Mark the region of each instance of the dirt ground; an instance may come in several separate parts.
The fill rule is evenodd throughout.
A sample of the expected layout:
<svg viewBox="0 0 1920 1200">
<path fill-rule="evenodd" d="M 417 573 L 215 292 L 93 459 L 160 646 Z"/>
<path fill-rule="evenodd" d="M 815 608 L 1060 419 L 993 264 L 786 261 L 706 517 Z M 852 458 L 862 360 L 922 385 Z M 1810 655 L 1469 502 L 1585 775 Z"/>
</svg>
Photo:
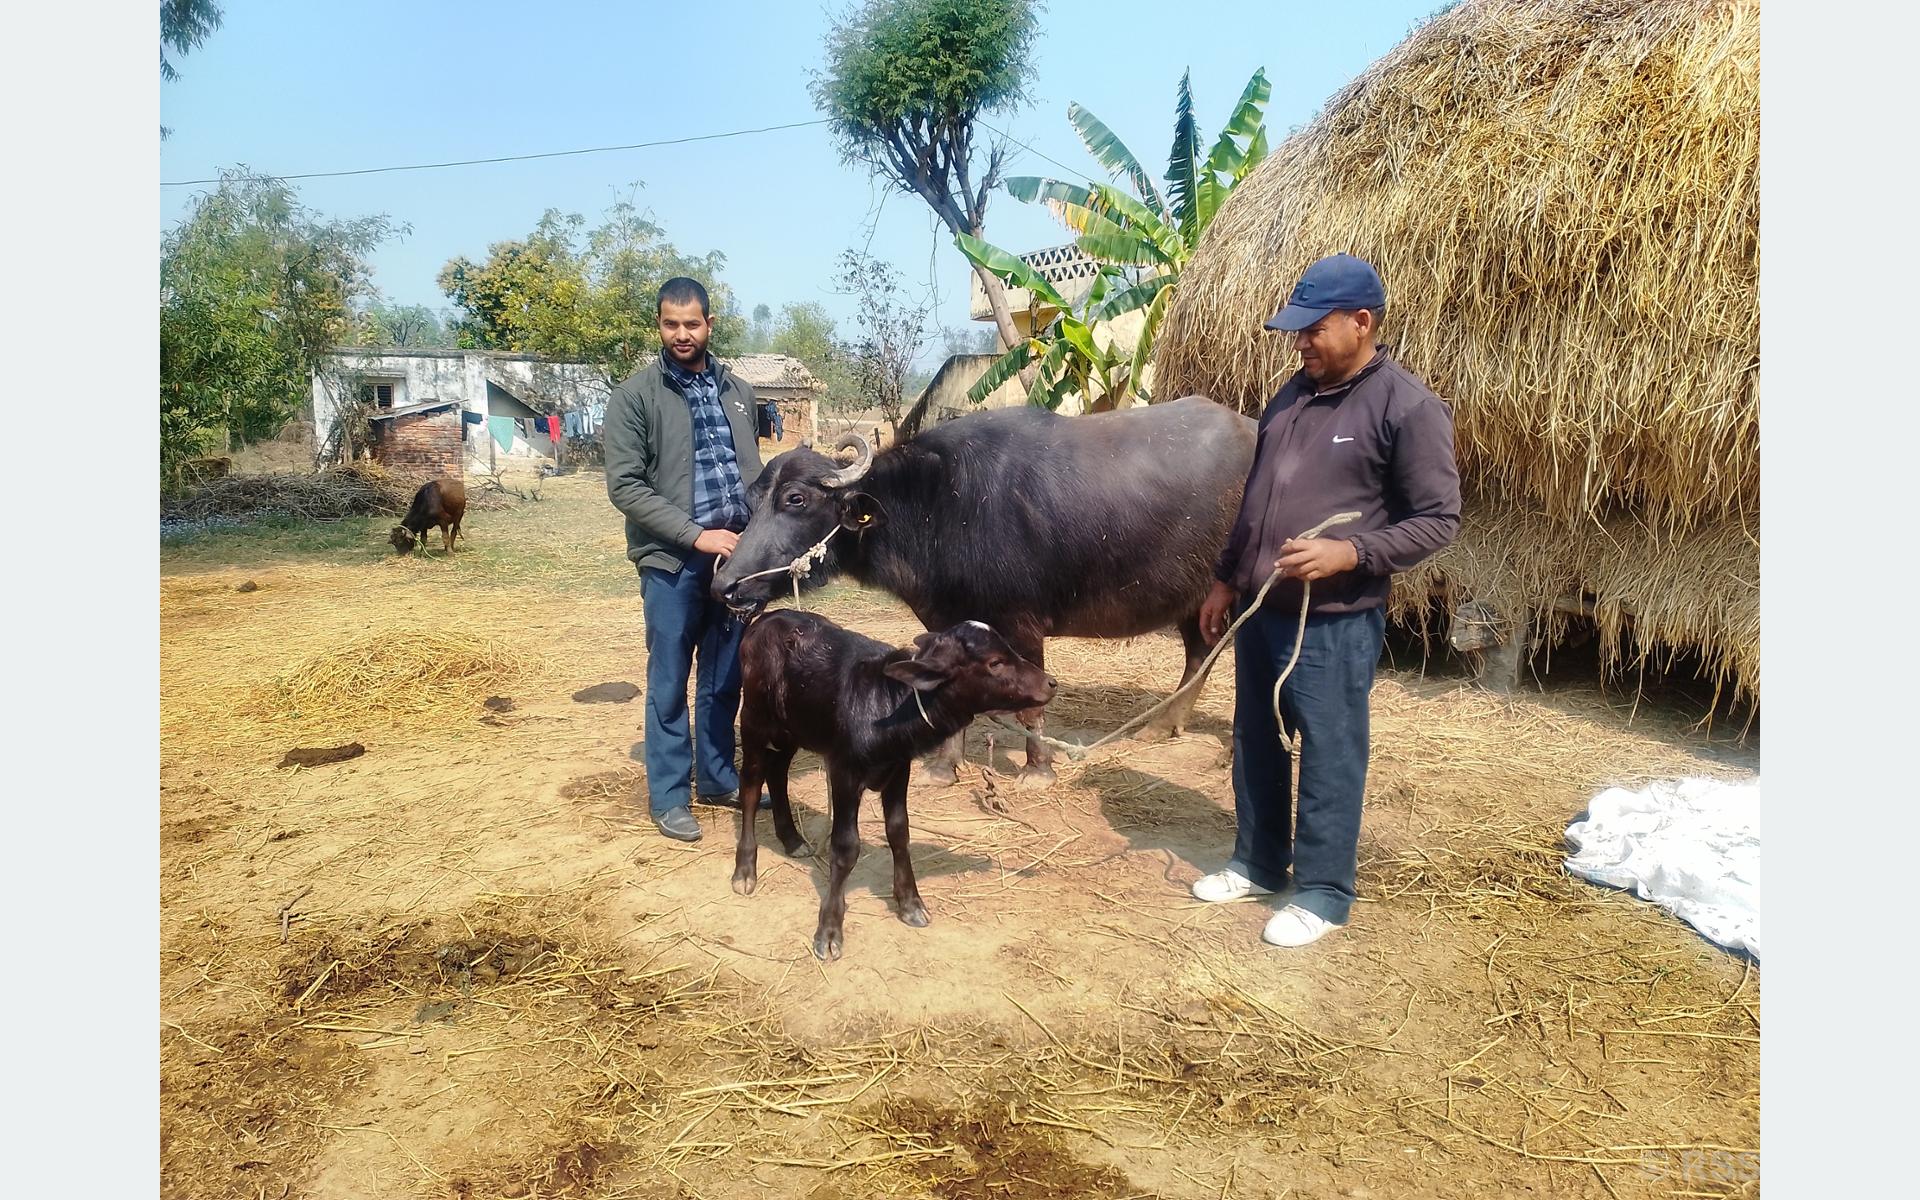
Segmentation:
<svg viewBox="0 0 1920 1200">
<path fill-rule="evenodd" d="M 1562 831 L 1598 787 L 1680 773 L 1749 774 L 1758 750 L 1691 726 L 1692 715 L 1570 684 L 1508 702 L 1410 663 L 1381 673 L 1356 913 L 1350 927 L 1298 952 L 1262 945 L 1266 904 L 1200 905 L 1186 885 L 1221 864 L 1233 835 L 1226 761 L 1231 669 L 1224 659 L 1186 736 L 1067 763 L 1048 791 L 1015 790 L 975 729 L 959 784 L 913 787 L 914 860 L 933 924 L 913 930 L 894 918 L 878 804 L 866 805 L 841 962 L 816 964 L 808 949 L 824 877 L 818 861 L 786 859 L 763 828 L 759 891 L 743 898 L 729 890 L 734 814 L 702 812 L 705 840 L 689 846 L 659 838 L 645 817 L 640 702 L 576 703 L 573 693 L 603 682 L 645 682 L 641 604 L 597 476 L 551 479 L 540 501 L 473 515 L 457 556 L 395 557 L 377 521 L 211 535 L 162 547 L 161 1032 L 162 1196 L 177 1197 L 1048 1197 L 1756 1196 L 1760 971 L 1652 906 L 1565 875 Z M 1165 694 L 1178 675 L 1174 640 L 1051 643 L 1051 733 L 1088 741 Z M 405 704 L 325 656 L 370 642 L 454 664 Z M 891 598 L 837 585 L 808 604 L 865 633 L 903 643 L 918 627 Z M 803 831 L 824 842 L 824 784 L 815 759 L 801 756 L 793 791 Z M 365 754 L 314 768 L 277 767 L 289 749 L 357 743 Z M 338 680 L 335 703 L 289 702 L 291 683 Z"/>
</svg>

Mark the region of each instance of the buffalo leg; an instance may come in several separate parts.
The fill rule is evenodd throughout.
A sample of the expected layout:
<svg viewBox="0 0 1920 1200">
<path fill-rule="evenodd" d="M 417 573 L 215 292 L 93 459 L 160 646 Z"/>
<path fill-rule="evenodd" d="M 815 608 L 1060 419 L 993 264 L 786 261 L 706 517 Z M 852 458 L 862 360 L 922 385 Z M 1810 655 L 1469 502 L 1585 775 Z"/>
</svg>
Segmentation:
<svg viewBox="0 0 1920 1200">
<path fill-rule="evenodd" d="M 1143 741 L 1180 736 L 1185 730 L 1204 684 L 1195 685 L 1165 710 L 1146 724 L 1139 736 Z M 1185 652 L 1185 661 L 1178 688 L 1186 688 L 1196 675 L 1209 650 L 1201 634 L 1196 613 L 1182 619 L 1178 626 Z"/>
<path fill-rule="evenodd" d="M 770 796 L 775 830 L 785 852 L 791 857 L 808 857 L 814 852 L 799 831 L 791 808 L 788 789 L 789 770 L 795 752 L 790 749 L 766 751 L 766 779 Z"/>
<path fill-rule="evenodd" d="M 1019 711 L 1018 720 L 1029 730 L 1026 742 L 1026 763 L 1016 779 L 1016 785 L 1022 787 L 1044 787 L 1056 781 L 1057 777 L 1052 765 L 1054 754 L 1052 749 L 1042 738 L 1044 726 L 1044 707 Z M 1011 647 L 1024 658 L 1044 670 L 1044 636 L 1025 630 L 1005 634 Z"/>
<path fill-rule="evenodd" d="M 830 769 L 829 791 L 831 799 L 832 821 L 829 882 L 826 894 L 822 901 L 813 950 L 817 958 L 828 961 L 838 960 L 842 955 L 846 881 L 860 854 L 860 844 L 857 824 L 858 810 L 862 789 L 858 779 L 845 776 Z"/>
<path fill-rule="evenodd" d="M 912 927 L 925 927 L 930 921 L 919 893 L 911 862 L 908 818 L 906 806 L 910 767 L 902 766 L 894 776 L 883 785 L 881 792 L 886 834 L 893 861 L 893 889 L 900 920 Z"/>
</svg>

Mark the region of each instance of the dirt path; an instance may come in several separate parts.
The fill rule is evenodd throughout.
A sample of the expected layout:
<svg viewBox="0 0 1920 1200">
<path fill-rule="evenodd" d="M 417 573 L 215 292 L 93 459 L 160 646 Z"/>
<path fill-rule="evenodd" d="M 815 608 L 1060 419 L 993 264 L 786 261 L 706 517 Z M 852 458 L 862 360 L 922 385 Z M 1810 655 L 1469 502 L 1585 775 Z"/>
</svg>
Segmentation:
<svg viewBox="0 0 1920 1200">
<path fill-rule="evenodd" d="M 1758 973 L 1653 908 L 1564 876 L 1560 833 L 1596 787 L 1685 771 L 1729 773 L 1727 754 L 1643 711 L 1634 728 L 1598 698 L 1506 703 L 1451 683 L 1389 671 L 1376 689 L 1376 742 L 1353 927 L 1298 953 L 1259 944 L 1265 906 L 1193 903 L 1185 885 L 1220 862 L 1233 835 L 1225 751 L 1230 689 L 1212 683 L 1189 735 L 1062 771 L 1056 788 L 1028 793 L 982 777 L 988 740 L 976 729 L 960 784 L 912 791 L 914 859 L 934 924 L 916 931 L 894 919 L 878 805 L 862 813 L 863 854 L 849 888 L 846 959 L 824 967 L 807 953 L 824 874 L 763 838 L 760 889 L 748 899 L 729 891 L 733 817 L 704 813 L 705 840 L 685 847 L 651 831 L 637 759 L 641 704 L 575 704 L 571 693 L 602 681 L 644 681 L 639 604 L 597 479 L 551 480 L 544 500 L 476 521 L 473 555 L 396 560 L 379 539 L 226 537 L 162 554 L 162 1094 L 166 1196 L 629 1196 L 1252 1197 L 1757 1194 Z M 275 716 L 259 698 L 300 661 L 356 638 L 416 635 L 444 630 L 514 656 L 506 713 L 463 700 L 422 718 Z M 1155 637 L 1130 645 L 1060 641 L 1048 662 L 1063 684 L 1051 731 L 1089 739 L 1163 694 L 1178 673 L 1175 643 Z M 836 588 L 818 607 L 861 632 L 903 642 L 918 627 L 887 598 Z M 793 789 L 803 829 L 822 840 L 826 799 L 817 763 L 802 756 Z M 275 768 L 287 748 L 361 741 L 365 756 L 308 771 Z"/>
</svg>

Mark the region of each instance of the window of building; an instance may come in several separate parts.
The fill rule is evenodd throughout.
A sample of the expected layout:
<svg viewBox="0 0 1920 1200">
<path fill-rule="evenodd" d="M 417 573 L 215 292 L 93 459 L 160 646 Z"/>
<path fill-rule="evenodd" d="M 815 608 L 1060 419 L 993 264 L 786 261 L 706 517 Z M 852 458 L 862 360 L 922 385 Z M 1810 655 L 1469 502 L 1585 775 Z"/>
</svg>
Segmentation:
<svg viewBox="0 0 1920 1200">
<path fill-rule="evenodd" d="M 362 382 L 360 392 L 363 403 L 384 410 L 395 407 L 400 393 L 400 380 L 368 380 Z"/>
</svg>

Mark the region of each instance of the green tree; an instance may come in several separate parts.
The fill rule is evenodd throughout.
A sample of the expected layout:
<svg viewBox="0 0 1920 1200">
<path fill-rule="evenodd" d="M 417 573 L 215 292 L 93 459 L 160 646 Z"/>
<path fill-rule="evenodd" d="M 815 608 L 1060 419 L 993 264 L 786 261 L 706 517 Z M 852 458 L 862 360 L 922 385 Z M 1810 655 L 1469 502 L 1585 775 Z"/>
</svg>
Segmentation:
<svg viewBox="0 0 1920 1200">
<path fill-rule="evenodd" d="M 656 299 L 659 286 L 672 276 L 684 275 L 700 280 L 708 289 L 715 325 L 711 348 L 721 356 L 735 352 L 746 335 L 745 321 L 733 311 L 730 291 L 717 279 L 725 258 L 716 252 L 697 257 L 683 255 L 628 201 L 609 208 L 601 225 L 588 230 L 584 216 L 549 210 L 526 239 L 494 243 L 481 264 L 459 256 L 441 270 L 437 281 L 457 310 L 452 332 L 461 347 L 509 350 L 601 365 L 617 378 L 658 348 Z"/>
<path fill-rule="evenodd" d="M 162 463 L 170 477 L 180 460 L 222 446 L 269 438 L 306 404 L 312 375 L 324 352 L 353 335 L 355 301 L 372 293 L 367 254 L 398 230 L 385 216 L 330 221 L 301 206 L 289 185 L 236 170 L 225 172 L 216 190 L 197 199 L 192 212 L 163 238 L 160 277 L 160 410 Z"/>
<path fill-rule="evenodd" d="M 839 399 L 850 397 L 856 392 L 856 384 L 849 372 L 848 359 L 840 344 L 836 323 L 823 306 L 815 301 L 784 305 L 769 338 L 768 348 L 773 352 L 787 355 L 804 363 L 826 390 L 825 402 L 833 408 Z"/>
<path fill-rule="evenodd" d="M 1151 399 L 1143 381 L 1159 326 L 1194 249 L 1229 194 L 1269 152 L 1262 108 L 1272 91 L 1263 69 L 1254 71 L 1228 121 L 1203 160 L 1188 74 L 1184 73 L 1177 92 L 1175 130 L 1163 194 L 1130 150 L 1093 114 L 1077 104 L 1069 105 L 1068 118 L 1091 155 L 1116 179 L 1125 178 L 1132 192 L 1109 183 L 1072 184 L 1041 176 L 1007 179 L 1007 192 L 1024 201 L 1042 203 L 1077 236 L 1075 245 L 1102 265 L 1102 278 L 1076 311 L 1019 258 L 964 234 L 956 241 L 972 263 L 1018 286 L 1032 288 L 1060 313 L 1039 335 L 1013 346 L 968 393 L 976 404 L 1014 373 L 1040 362 L 1029 391 L 1032 402 L 1056 406 L 1068 391 L 1076 390 L 1108 407 L 1135 395 Z M 1098 345 L 1091 326 L 1145 308 L 1143 328 L 1134 346 Z"/>
<path fill-rule="evenodd" d="M 774 331 L 774 319 L 771 307 L 764 303 L 755 305 L 752 313 L 751 324 L 744 343 L 744 351 L 750 353 L 759 353 L 768 351 L 771 345 Z"/>
<path fill-rule="evenodd" d="M 1028 98 L 1039 5 L 1035 0 L 871 0 L 832 24 L 826 40 L 826 66 L 809 87 L 816 106 L 828 116 L 845 162 L 862 164 L 905 191 L 920 197 L 955 236 L 983 237 L 989 196 L 1000 181 L 1007 147 L 997 142 L 987 147 L 984 164 L 978 163 L 976 135 L 983 114 L 1016 111 Z M 975 268 L 1003 338 L 1009 346 L 1019 339 L 999 277 Z"/>
<path fill-rule="evenodd" d="M 199 47 L 222 24 L 223 16 L 221 8 L 210 0 L 160 0 L 160 72 L 163 83 L 179 79 L 179 72 L 167 55 L 170 47 L 176 57 L 186 55 Z M 169 137 L 172 130 L 163 125 L 160 130 L 162 139 Z"/>
<path fill-rule="evenodd" d="M 358 315 L 356 343 L 363 346 L 449 348 L 454 346 L 453 338 L 436 311 L 424 305 L 393 305 L 376 299 Z"/>
</svg>

